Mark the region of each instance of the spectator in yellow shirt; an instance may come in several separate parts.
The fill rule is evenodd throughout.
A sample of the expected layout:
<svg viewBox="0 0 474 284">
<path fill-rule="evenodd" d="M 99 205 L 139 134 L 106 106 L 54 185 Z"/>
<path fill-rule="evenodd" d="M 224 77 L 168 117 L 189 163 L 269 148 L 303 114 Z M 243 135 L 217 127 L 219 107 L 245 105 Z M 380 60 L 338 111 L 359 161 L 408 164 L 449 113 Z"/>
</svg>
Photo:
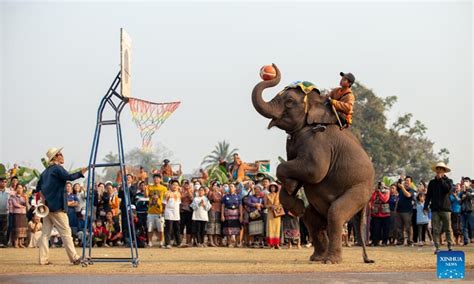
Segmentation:
<svg viewBox="0 0 474 284">
<path fill-rule="evenodd" d="M 162 175 L 158 173 L 154 173 L 153 178 L 154 184 L 149 186 L 147 196 L 149 199 L 148 214 L 147 218 L 148 236 L 148 246 L 152 248 L 152 243 L 153 233 L 156 232 L 160 248 L 162 246 L 163 238 L 163 225 L 164 221 L 163 214 L 163 201 L 167 188 L 161 184 Z"/>
</svg>

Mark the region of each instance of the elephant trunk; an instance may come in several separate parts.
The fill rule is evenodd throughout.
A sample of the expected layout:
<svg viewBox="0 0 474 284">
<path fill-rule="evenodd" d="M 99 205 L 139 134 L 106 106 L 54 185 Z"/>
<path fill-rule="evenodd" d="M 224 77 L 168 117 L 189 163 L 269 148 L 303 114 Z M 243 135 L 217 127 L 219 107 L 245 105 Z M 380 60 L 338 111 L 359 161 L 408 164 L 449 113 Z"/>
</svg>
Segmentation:
<svg viewBox="0 0 474 284">
<path fill-rule="evenodd" d="M 275 118 L 278 112 L 276 110 L 270 103 L 264 101 L 262 97 L 262 93 L 264 89 L 276 86 L 280 81 L 281 75 L 279 70 L 274 63 L 273 66 L 276 71 L 276 76 L 274 79 L 260 82 L 254 88 L 252 94 L 252 101 L 253 105 L 257 111 L 259 113 L 263 116 L 267 118 Z"/>
</svg>

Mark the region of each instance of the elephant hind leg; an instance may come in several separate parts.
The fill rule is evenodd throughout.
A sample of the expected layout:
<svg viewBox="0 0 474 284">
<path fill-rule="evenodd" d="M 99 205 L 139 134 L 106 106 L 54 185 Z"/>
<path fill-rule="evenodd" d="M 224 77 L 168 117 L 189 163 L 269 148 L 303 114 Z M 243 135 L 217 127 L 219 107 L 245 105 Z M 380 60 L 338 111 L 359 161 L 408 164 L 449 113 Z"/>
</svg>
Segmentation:
<svg viewBox="0 0 474 284">
<path fill-rule="evenodd" d="M 326 218 L 321 215 L 314 207 L 310 205 L 306 210 L 304 215 L 303 220 L 308 229 L 310 235 L 312 239 L 312 243 L 314 248 L 314 252 L 310 258 L 310 261 L 322 261 L 326 257 L 328 248 L 328 238 L 326 232 L 327 222 Z"/>
<path fill-rule="evenodd" d="M 342 232 L 344 223 L 352 217 L 363 208 L 367 205 L 368 198 L 364 198 L 369 194 L 366 185 L 359 184 L 352 187 L 330 205 L 327 215 L 327 223 L 328 221 L 327 231 L 329 242 L 328 253 L 326 259 L 322 262 L 327 263 L 338 263 L 342 262 Z"/>
<path fill-rule="evenodd" d="M 359 218 L 357 218 L 357 222 L 354 227 L 358 232 L 359 237 L 360 236 L 362 248 L 362 252 L 364 263 L 375 263 L 375 261 L 368 258 L 367 252 L 366 249 L 366 238 L 364 230 L 365 230 L 366 220 L 366 216 L 365 211 L 366 213 L 365 206 L 363 209 L 358 212 L 357 213 L 357 214 Z"/>
</svg>

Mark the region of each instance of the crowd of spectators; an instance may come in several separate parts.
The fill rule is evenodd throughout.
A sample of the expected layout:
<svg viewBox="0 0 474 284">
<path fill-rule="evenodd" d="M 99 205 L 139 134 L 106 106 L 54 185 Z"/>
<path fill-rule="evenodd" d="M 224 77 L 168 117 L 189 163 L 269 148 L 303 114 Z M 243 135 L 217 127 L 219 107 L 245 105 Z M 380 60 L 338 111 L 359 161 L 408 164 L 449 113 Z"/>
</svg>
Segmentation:
<svg viewBox="0 0 474 284">
<path fill-rule="evenodd" d="M 142 167 L 137 175 L 127 174 L 126 179 L 129 196 L 125 194 L 122 185 L 116 181 L 99 182 L 95 185 L 91 221 L 93 225 L 92 233 L 84 236 L 86 193 L 82 184 L 68 182 L 65 189 L 68 208 L 67 213 L 75 246 L 81 246 L 84 239 L 91 240 L 95 247 L 130 246 L 131 226 L 127 220 L 133 220 L 138 247 L 158 247 L 168 249 L 175 247 L 216 247 L 220 246 L 235 247 L 270 248 L 311 246 L 311 239 L 302 219 L 283 209 L 279 201 L 280 184 L 265 176 L 253 179 L 245 179 L 242 163 L 236 154 L 233 164 L 229 168 L 229 182 L 223 184 L 215 180 L 209 180 L 206 172 L 201 170 L 201 176 L 188 179 L 178 179 L 179 172 L 174 172 L 169 165 L 169 160 L 165 160 L 161 169 L 148 174 Z M 453 245 L 467 245 L 474 240 L 472 232 L 474 221 L 472 190 L 474 186 L 469 178 L 464 176 L 459 183 L 450 186 L 447 200 L 442 200 L 441 208 L 436 207 L 435 196 L 431 196 L 428 191 L 429 186 L 422 180 L 416 184 L 410 176 L 404 176 L 390 186 L 380 182 L 376 185 L 367 207 L 367 232 L 367 244 L 373 246 L 403 245 L 408 246 L 433 246 L 436 241 L 447 243 L 450 250 Z M 27 188 L 13 175 L 8 179 L 0 177 L 0 247 L 37 247 L 42 227 L 41 218 L 34 213 L 39 199 L 33 188 Z M 354 229 L 356 221 L 353 217 L 344 225 L 343 242 L 346 246 L 361 245 L 361 238 Z M 450 212 L 449 223 L 443 218 L 441 229 L 431 224 L 438 211 Z M 53 232 L 50 243 L 53 247 L 62 245 L 59 234 Z M 130 201 L 133 216 L 127 219 L 125 199 Z M 307 204 L 304 192 L 300 191 L 298 196 Z M 428 195 L 430 205 L 426 204 Z"/>
</svg>

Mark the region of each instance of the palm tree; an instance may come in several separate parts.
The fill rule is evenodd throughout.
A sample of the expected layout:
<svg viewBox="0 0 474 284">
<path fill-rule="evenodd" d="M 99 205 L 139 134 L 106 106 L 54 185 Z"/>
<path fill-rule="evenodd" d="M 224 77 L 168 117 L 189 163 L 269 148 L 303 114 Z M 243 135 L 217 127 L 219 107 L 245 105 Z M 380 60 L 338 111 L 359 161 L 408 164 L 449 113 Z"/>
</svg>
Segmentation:
<svg viewBox="0 0 474 284">
<path fill-rule="evenodd" d="M 118 169 L 117 167 L 105 167 L 103 168 L 104 180 L 115 180 L 115 179 Z M 110 151 L 103 159 L 104 162 L 108 164 L 111 163 L 115 163 L 119 162 L 119 159 L 118 154 L 114 154 Z"/>
<path fill-rule="evenodd" d="M 231 150 L 230 149 L 230 144 L 224 140 L 224 141 L 220 142 L 216 145 L 214 150 L 209 155 L 205 156 L 201 164 L 204 168 L 208 169 L 218 165 L 223 161 L 227 162 L 228 163 L 232 161 L 232 155 L 238 151 L 237 147 Z"/>
</svg>

